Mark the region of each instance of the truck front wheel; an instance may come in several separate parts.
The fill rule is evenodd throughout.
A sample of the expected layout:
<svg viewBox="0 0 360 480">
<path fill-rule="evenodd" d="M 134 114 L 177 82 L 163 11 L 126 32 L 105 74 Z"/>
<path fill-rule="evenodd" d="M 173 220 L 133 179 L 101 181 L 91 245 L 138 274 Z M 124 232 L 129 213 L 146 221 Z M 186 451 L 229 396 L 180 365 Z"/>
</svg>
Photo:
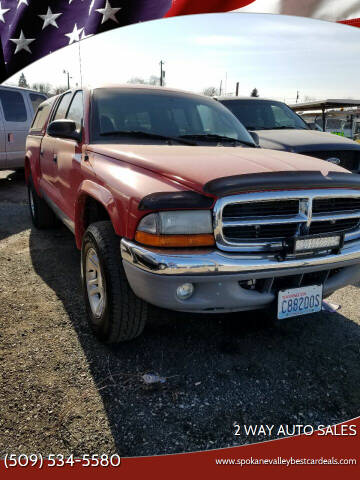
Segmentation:
<svg viewBox="0 0 360 480">
<path fill-rule="evenodd" d="M 133 339 L 140 335 L 145 327 L 148 309 L 147 303 L 135 296 L 128 284 L 122 262 L 120 251 L 120 239 L 115 233 L 110 221 L 100 221 L 90 225 L 84 235 L 82 244 L 81 261 L 82 284 L 88 319 L 93 331 L 100 340 L 106 343 L 117 343 Z"/>
</svg>

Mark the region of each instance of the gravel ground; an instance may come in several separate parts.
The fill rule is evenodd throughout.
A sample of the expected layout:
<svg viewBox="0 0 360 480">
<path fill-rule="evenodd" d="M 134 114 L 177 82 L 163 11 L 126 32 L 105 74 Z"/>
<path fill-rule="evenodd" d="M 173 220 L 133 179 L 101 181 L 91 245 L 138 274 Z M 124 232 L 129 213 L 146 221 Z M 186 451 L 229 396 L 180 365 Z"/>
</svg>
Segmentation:
<svg viewBox="0 0 360 480">
<path fill-rule="evenodd" d="M 340 313 L 324 313 L 290 320 L 277 328 L 270 328 L 262 312 L 221 316 L 196 316 L 170 313 L 160 320 L 154 317 L 140 339 L 114 347 L 103 346 L 94 339 L 85 320 L 79 280 L 79 255 L 72 236 L 65 228 L 49 231 L 36 231 L 30 226 L 23 178 L 8 172 L 0 172 L 0 454 L 33 452 L 73 454 L 117 452 L 123 456 L 151 455 L 217 448 L 265 440 L 261 437 L 234 437 L 234 422 L 241 424 L 333 424 L 358 416 L 360 409 L 360 328 L 359 285 L 352 285 L 332 296 L 331 300 L 342 305 Z M 166 378 L 166 383 L 145 386 L 141 378 L 144 373 L 156 373 Z"/>
</svg>

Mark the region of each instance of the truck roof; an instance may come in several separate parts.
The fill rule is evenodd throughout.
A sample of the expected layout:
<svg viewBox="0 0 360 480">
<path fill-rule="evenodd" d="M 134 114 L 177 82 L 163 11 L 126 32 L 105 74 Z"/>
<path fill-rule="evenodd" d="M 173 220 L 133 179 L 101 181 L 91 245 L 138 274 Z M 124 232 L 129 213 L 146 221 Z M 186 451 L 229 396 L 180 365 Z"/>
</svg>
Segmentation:
<svg viewBox="0 0 360 480">
<path fill-rule="evenodd" d="M 169 92 L 192 96 L 205 97 L 201 94 L 173 88 L 143 84 L 101 84 L 99 85 L 92 85 L 86 88 L 92 91 L 103 88 L 110 89 L 121 89 L 128 90 L 130 89 L 137 90 L 141 89 L 144 90 L 164 92 L 164 91 Z M 210 98 L 209 96 L 205 98 Z"/>
<path fill-rule="evenodd" d="M 40 92 L 40 91 L 28 88 L 3 84 L 1 84 L 1 88 L 9 89 L 14 90 L 29 91 L 27 92 L 43 95 L 47 97 L 48 95 L 44 92 Z"/>
<path fill-rule="evenodd" d="M 234 101 L 239 100 L 261 101 L 267 101 L 274 102 L 285 103 L 278 100 L 275 100 L 266 98 L 242 96 L 215 96 L 214 98 L 219 101 L 223 101 L 224 100 L 228 101 L 230 100 Z"/>
</svg>

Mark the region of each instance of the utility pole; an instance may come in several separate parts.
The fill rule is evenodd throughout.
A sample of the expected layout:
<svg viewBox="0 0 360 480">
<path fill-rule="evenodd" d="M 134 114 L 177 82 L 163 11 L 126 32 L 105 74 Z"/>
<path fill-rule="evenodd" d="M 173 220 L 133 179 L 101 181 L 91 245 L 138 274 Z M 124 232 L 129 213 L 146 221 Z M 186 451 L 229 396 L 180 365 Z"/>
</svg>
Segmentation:
<svg viewBox="0 0 360 480">
<path fill-rule="evenodd" d="M 237 82 L 236 85 L 236 96 L 239 96 L 239 82 Z"/>
<path fill-rule="evenodd" d="M 297 103 L 298 103 L 299 97 L 299 91 L 297 91 L 296 102 Z"/>
<path fill-rule="evenodd" d="M 163 69 L 163 65 L 166 63 L 161 60 L 160 63 L 160 86 L 163 86 L 164 85 L 165 71 Z"/>
<path fill-rule="evenodd" d="M 68 71 L 64 69 L 63 72 L 66 76 L 67 74 L 67 81 L 68 91 L 70 88 L 70 78 L 73 78 L 69 76 L 71 75 L 70 74 L 69 71 Z"/>
<path fill-rule="evenodd" d="M 222 85 L 223 81 L 221 79 L 220 84 L 219 94 L 221 97 L 222 93 Z"/>
</svg>

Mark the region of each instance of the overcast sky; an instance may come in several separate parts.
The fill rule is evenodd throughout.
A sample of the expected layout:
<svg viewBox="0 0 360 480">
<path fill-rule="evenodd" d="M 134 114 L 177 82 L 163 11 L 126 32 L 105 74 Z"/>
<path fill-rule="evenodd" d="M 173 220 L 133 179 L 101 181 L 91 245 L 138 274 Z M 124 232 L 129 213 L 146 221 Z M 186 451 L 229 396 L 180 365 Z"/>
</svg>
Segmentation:
<svg viewBox="0 0 360 480">
<path fill-rule="evenodd" d="M 240 94 L 247 95 L 256 86 L 261 96 L 293 102 L 299 89 L 301 102 L 307 96 L 319 99 L 330 98 L 360 98 L 359 82 L 360 76 L 360 29 L 328 22 L 288 16 L 237 13 L 188 16 L 148 22 L 122 28 L 89 38 L 81 42 L 82 76 L 84 85 L 102 83 L 124 83 L 132 77 L 147 78 L 152 75 L 159 75 L 159 63 L 161 59 L 165 61 L 166 81 L 168 86 L 198 92 L 209 86 L 219 86 L 222 79 L 228 93 L 234 92 L 236 82 L 240 82 Z M 28 83 L 47 82 L 56 85 L 64 85 L 67 81 L 62 69 L 70 70 L 72 76 L 71 85 L 80 84 L 79 45 L 75 44 L 38 61 L 24 70 Z M 9 81 L 16 84 L 20 75 L 15 75 Z"/>
</svg>

